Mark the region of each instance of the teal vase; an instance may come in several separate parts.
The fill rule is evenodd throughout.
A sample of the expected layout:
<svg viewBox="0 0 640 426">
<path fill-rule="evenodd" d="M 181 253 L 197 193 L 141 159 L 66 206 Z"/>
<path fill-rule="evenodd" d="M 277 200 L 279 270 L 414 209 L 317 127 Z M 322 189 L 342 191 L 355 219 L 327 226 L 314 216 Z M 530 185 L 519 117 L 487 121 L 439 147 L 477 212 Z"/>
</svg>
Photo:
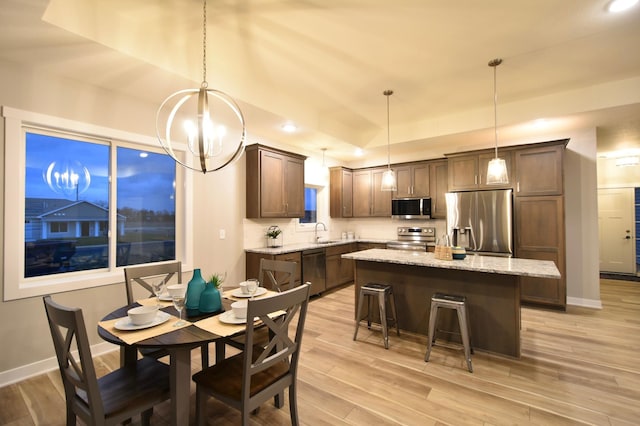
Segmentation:
<svg viewBox="0 0 640 426">
<path fill-rule="evenodd" d="M 219 291 L 213 283 L 205 283 L 205 289 L 202 293 L 200 298 L 199 311 L 203 313 L 211 313 L 220 311 L 222 308 L 220 293 Z"/>
<path fill-rule="evenodd" d="M 200 269 L 194 269 L 193 277 L 192 277 L 187 286 L 186 303 L 187 314 L 191 314 L 196 313 L 199 309 L 200 305 L 200 301 L 201 295 L 205 289 L 206 281 L 202 278 Z"/>
</svg>

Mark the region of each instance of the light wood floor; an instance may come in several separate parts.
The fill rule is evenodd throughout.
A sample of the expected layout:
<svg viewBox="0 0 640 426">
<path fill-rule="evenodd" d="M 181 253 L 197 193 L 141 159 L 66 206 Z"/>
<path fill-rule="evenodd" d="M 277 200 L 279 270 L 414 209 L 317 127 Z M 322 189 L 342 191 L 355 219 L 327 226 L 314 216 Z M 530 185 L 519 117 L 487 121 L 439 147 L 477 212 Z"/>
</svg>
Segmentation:
<svg viewBox="0 0 640 426">
<path fill-rule="evenodd" d="M 302 425 L 495 425 L 510 424 L 561 425 L 589 424 L 604 425 L 639 425 L 640 419 L 640 283 L 601 280 L 603 310 L 569 307 L 567 313 L 527 308 L 522 311 L 522 359 L 514 360 L 478 352 L 473 357 L 474 374 L 466 370 L 460 350 L 435 346 L 429 364 L 423 361 L 426 337 L 402 333 L 402 337 L 390 336 L 390 350 L 384 350 L 379 332 L 361 327 L 357 342 L 353 341 L 353 287 L 349 286 L 312 301 L 307 320 L 299 373 L 299 414 Z M 0 424 L 23 425 L 41 424 L 64 425 L 64 401 L 58 372 L 54 371 L 0 389 Z M 289 423 L 288 405 L 279 411 L 267 402 L 253 419 L 255 425 L 278 425 Z M 225 425 L 239 424 L 238 412 L 210 399 L 209 406 L 210 423 Z M 118 358 L 116 352 L 95 359 L 99 375 L 117 366 Z M 168 407 L 166 403 L 156 408 L 152 424 L 167 424 Z M 197 366 L 201 363 L 195 351 L 192 365 Z"/>
</svg>

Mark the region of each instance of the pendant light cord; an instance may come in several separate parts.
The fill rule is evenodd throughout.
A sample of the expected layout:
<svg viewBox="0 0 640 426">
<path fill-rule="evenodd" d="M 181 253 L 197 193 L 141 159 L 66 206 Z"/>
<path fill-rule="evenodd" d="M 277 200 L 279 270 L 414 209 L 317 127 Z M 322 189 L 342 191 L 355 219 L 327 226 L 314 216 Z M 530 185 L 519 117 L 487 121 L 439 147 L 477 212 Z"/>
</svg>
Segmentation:
<svg viewBox="0 0 640 426">
<path fill-rule="evenodd" d="M 203 0 L 203 59 L 203 76 L 202 87 L 207 88 L 208 84 L 206 80 L 207 68 L 207 56 L 206 54 L 207 48 L 206 44 L 207 40 L 207 0 Z"/>
<path fill-rule="evenodd" d="M 393 94 L 393 90 L 386 90 L 382 93 L 387 97 L 387 130 L 388 152 L 388 169 L 390 169 L 390 117 L 389 97 Z"/>
<path fill-rule="evenodd" d="M 496 76 L 497 72 L 496 67 L 502 63 L 502 59 L 498 58 L 492 60 L 487 64 L 493 68 L 494 86 L 494 127 L 495 157 L 497 160 L 498 156 L 498 143 L 497 120 L 497 78 Z"/>
</svg>

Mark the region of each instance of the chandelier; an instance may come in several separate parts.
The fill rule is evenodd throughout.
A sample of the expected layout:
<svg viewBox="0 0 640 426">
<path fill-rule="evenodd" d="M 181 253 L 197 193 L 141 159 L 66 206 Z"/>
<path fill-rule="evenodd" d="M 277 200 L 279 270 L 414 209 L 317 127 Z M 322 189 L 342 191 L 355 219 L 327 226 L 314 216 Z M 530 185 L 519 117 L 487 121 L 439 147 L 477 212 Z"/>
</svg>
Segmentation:
<svg viewBox="0 0 640 426">
<path fill-rule="evenodd" d="M 199 89 L 186 89 L 173 93 L 163 101 L 156 114 L 156 134 L 164 150 L 178 163 L 187 168 L 204 173 L 220 170 L 238 159 L 244 151 L 246 132 L 243 114 L 235 101 L 228 95 L 221 91 L 209 88 L 206 80 L 207 64 L 206 50 L 207 30 L 207 0 L 203 0 L 203 80 Z M 178 147 L 186 145 L 184 157 Z M 179 119 L 184 120 L 182 127 L 176 124 Z"/>
</svg>

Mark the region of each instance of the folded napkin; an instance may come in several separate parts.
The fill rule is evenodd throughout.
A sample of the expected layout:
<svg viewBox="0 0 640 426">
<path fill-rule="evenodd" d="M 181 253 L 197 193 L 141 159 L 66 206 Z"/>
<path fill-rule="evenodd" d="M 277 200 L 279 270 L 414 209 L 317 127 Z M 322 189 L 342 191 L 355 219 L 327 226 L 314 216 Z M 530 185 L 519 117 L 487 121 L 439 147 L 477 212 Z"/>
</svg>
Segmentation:
<svg viewBox="0 0 640 426">
<path fill-rule="evenodd" d="M 138 300 L 136 302 L 141 305 L 146 306 L 155 306 L 158 304 L 158 300 L 154 297 Z M 159 303 L 161 307 L 163 307 L 172 306 L 173 302 L 172 301 L 168 301 L 160 300 Z"/>
<path fill-rule="evenodd" d="M 126 343 L 130 345 L 146 339 L 158 336 L 182 328 L 187 327 L 192 324 L 186 320 L 182 326 L 173 326 L 180 319 L 172 315 L 167 321 L 161 324 L 151 327 L 138 330 L 120 330 L 114 327 L 116 322 L 123 318 L 118 318 L 105 321 L 101 321 L 97 324 Z"/>
<path fill-rule="evenodd" d="M 230 324 L 220 321 L 220 315 L 216 315 L 193 323 L 193 325 L 211 333 L 224 337 L 230 336 L 241 332 L 246 329 L 246 324 Z M 269 317 L 274 318 L 287 313 L 281 310 L 269 314 Z M 261 323 L 261 321 L 257 321 L 256 324 Z"/>
<path fill-rule="evenodd" d="M 248 300 L 248 297 L 241 297 L 241 298 L 233 296 L 233 294 L 232 294 L 236 289 L 235 287 L 234 289 L 228 290 L 223 292 L 222 296 L 225 298 L 233 300 Z M 267 290 L 267 292 L 263 294 L 254 296 L 254 298 L 269 297 L 278 294 L 278 292 L 270 290 Z"/>
</svg>

